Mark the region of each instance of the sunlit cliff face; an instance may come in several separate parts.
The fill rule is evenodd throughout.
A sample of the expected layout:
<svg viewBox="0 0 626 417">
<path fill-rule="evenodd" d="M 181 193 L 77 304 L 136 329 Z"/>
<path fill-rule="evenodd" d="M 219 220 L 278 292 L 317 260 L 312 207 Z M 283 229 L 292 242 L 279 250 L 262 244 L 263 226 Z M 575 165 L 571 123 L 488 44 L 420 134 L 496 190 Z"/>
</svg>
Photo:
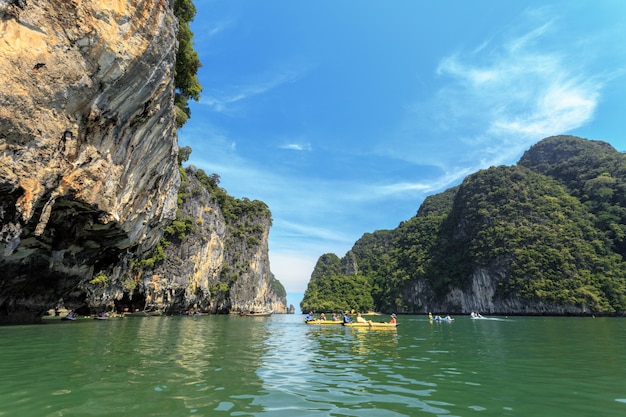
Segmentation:
<svg viewBox="0 0 626 417">
<path fill-rule="evenodd" d="M 160 239 L 163 224 L 174 217 L 179 180 L 173 109 L 173 71 L 176 47 L 176 23 L 169 2 L 164 0 L 46 1 L 0 0 L 0 197 L 0 321 L 31 321 L 98 271 L 114 264 L 121 265 L 115 273 L 122 275 L 126 257 L 149 249 Z"/>
</svg>

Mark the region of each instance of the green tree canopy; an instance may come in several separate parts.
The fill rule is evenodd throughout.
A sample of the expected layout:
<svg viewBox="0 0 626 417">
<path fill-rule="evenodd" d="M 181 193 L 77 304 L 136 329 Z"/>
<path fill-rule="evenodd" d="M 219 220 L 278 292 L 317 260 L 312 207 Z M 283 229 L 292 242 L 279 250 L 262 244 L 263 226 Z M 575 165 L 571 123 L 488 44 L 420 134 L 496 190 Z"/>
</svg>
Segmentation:
<svg viewBox="0 0 626 417">
<path fill-rule="evenodd" d="M 302 311 L 327 312 L 340 312 L 353 310 L 360 311 L 369 311 L 373 309 L 374 303 L 371 294 L 371 286 L 368 278 L 358 275 L 343 275 L 340 259 L 334 254 L 325 254 L 319 259 L 313 272 L 312 277 L 305 292 L 303 300 L 300 304 Z"/>
<path fill-rule="evenodd" d="M 418 312 L 421 305 L 414 299 L 418 291 L 420 298 L 441 304 L 452 291 L 470 291 L 476 272 L 487 273 L 495 286 L 495 299 L 559 307 L 574 307 L 588 312 L 609 313 L 626 311 L 626 158 L 608 144 L 567 136 L 544 139 L 526 152 L 518 165 L 493 167 L 471 174 L 460 185 L 426 199 L 415 216 L 394 229 L 365 233 L 353 246 L 344 265 L 356 265 L 356 276 L 341 268 L 342 262 L 333 254 L 323 254 L 314 271 L 302 305 L 305 310 L 340 306 L 340 300 L 347 300 L 346 282 L 359 282 L 360 288 L 370 288 L 375 310 L 389 312 Z"/>
<path fill-rule="evenodd" d="M 178 48 L 176 57 L 175 74 L 175 93 L 176 119 L 178 127 L 184 125 L 190 116 L 190 110 L 188 104 L 188 99 L 199 100 L 200 94 L 202 88 L 197 77 L 197 73 L 201 65 L 198 55 L 193 46 L 193 33 L 190 27 L 190 22 L 194 19 L 196 12 L 196 8 L 191 0 L 175 0 L 174 5 L 174 13 L 178 20 Z"/>
</svg>

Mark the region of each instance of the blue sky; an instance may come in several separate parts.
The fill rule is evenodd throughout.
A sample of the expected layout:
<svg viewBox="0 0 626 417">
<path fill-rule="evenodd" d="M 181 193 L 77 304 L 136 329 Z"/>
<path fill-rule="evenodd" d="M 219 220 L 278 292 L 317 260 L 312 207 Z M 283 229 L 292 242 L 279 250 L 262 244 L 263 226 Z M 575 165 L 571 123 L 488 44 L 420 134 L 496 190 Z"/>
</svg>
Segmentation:
<svg viewBox="0 0 626 417">
<path fill-rule="evenodd" d="M 290 293 L 303 293 L 319 255 L 331 252 L 342 257 L 364 233 L 393 228 L 414 215 L 425 197 L 459 184 L 465 176 L 488 166 L 514 164 L 531 145 L 554 134 L 570 134 L 609 142 L 619 151 L 626 151 L 626 1 L 421 0 L 312 0 L 196 0 L 197 14 L 192 26 L 197 50 L 203 65 L 198 74 L 204 91 L 199 102 L 191 104 L 192 118 L 179 133 L 179 145 L 193 148 L 189 163 L 221 177 L 221 186 L 235 197 L 263 200 L 271 208 L 273 221 L 269 242 L 271 269 Z"/>
</svg>

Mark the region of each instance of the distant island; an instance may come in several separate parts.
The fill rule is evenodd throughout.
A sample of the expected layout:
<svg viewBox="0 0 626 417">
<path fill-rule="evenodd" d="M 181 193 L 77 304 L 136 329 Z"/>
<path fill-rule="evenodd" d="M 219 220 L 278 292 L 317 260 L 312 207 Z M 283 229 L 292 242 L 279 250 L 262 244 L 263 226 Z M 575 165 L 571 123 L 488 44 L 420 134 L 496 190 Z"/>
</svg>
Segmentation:
<svg viewBox="0 0 626 417">
<path fill-rule="evenodd" d="M 460 185 L 426 198 L 414 217 L 402 223 L 395 229 L 365 233 L 341 259 L 335 254 L 325 254 L 319 258 L 301 303 L 302 311 L 376 311 L 413 314 L 434 311 L 465 314 L 475 311 L 491 314 L 548 315 L 624 315 L 626 306 L 626 157 L 607 143 L 570 136 L 556 136 L 544 139 L 529 149 L 515 166 L 491 167 L 468 176 Z"/>
</svg>

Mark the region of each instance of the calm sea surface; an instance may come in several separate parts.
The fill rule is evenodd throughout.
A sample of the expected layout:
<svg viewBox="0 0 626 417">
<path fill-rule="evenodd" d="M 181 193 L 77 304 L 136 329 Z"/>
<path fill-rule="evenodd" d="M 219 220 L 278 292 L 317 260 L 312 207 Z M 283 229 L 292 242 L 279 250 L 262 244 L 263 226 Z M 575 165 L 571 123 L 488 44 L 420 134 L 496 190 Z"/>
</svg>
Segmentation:
<svg viewBox="0 0 626 417">
<path fill-rule="evenodd" d="M 104 321 L 80 319 L 72 323 L 49 319 L 42 325 L 0 327 L 0 416 L 32 417 L 57 416 L 346 416 L 527 416 L 531 417 L 588 416 L 626 416 L 626 319 L 606 318 L 504 318 L 497 320 L 473 320 L 461 316 L 451 323 L 431 323 L 423 316 L 399 316 L 399 330 L 364 330 L 334 326 L 306 326 L 301 315 L 277 315 L 267 318 L 227 316 L 121 318 Z"/>
</svg>

